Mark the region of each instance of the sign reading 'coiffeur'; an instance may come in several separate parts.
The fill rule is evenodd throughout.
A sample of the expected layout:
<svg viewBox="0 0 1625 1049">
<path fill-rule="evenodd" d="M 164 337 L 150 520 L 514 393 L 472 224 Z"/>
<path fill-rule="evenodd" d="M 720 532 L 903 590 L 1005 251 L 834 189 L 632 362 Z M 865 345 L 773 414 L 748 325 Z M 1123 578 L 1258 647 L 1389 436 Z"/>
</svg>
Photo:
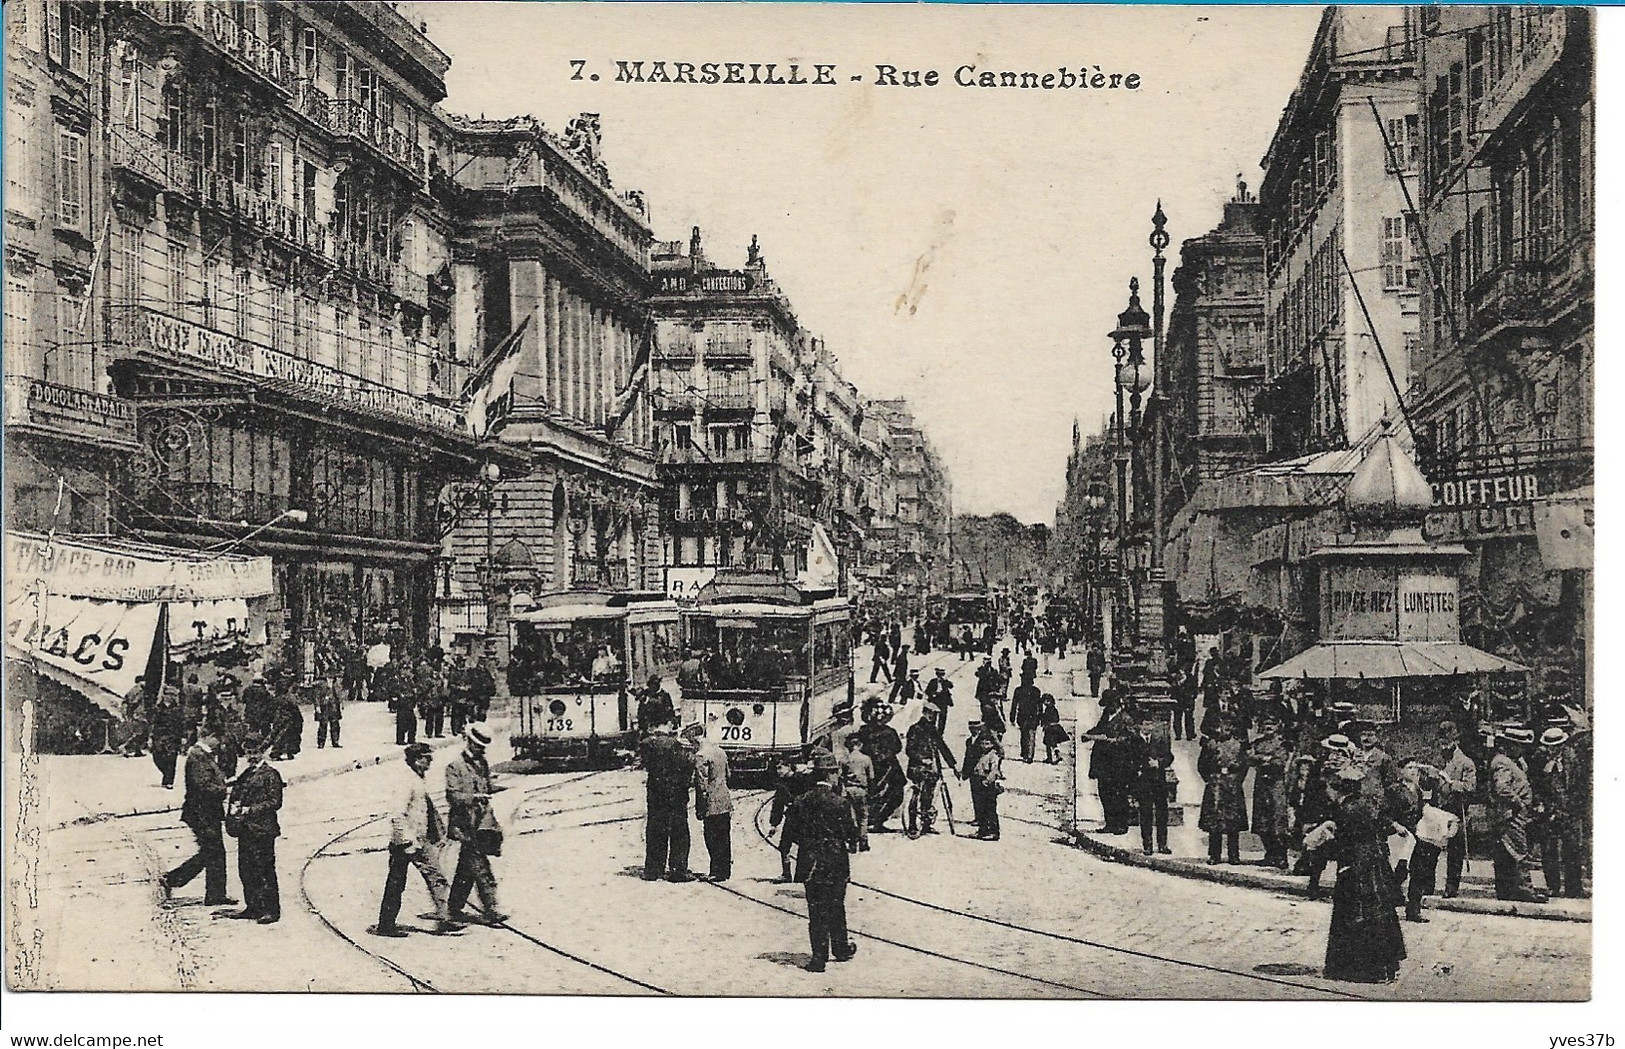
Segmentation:
<svg viewBox="0 0 1625 1049">
<path fill-rule="evenodd" d="M 385 387 L 327 366 L 146 309 L 143 313 L 145 333 L 153 349 L 168 354 L 194 358 L 223 369 L 245 375 L 285 381 L 349 405 L 419 423 L 456 431 L 460 424 L 458 412 L 406 392 Z"/>
<path fill-rule="evenodd" d="M 1435 508 L 1448 508 L 1478 506 L 1495 506 L 1513 503 L 1527 503 L 1539 499 L 1544 494 L 1541 477 L 1531 474 L 1488 477 L 1464 477 L 1432 484 Z"/>
</svg>

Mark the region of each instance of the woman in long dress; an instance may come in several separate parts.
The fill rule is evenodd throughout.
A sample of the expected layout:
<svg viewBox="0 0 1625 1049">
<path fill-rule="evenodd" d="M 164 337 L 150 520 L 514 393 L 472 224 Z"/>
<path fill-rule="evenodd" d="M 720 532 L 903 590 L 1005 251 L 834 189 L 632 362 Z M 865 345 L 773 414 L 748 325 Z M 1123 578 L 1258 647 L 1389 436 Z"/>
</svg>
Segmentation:
<svg viewBox="0 0 1625 1049">
<path fill-rule="evenodd" d="M 1382 817 L 1374 803 L 1360 794 L 1360 777 L 1351 769 L 1329 779 L 1326 790 L 1332 802 L 1334 838 L 1330 846 L 1340 865 L 1332 895 L 1333 905 L 1323 973 L 1327 979 L 1367 983 L 1382 983 L 1394 980 L 1406 955 L 1401 927 L 1395 910 L 1397 899 L 1386 844 L 1389 822 Z"/>
</svg>

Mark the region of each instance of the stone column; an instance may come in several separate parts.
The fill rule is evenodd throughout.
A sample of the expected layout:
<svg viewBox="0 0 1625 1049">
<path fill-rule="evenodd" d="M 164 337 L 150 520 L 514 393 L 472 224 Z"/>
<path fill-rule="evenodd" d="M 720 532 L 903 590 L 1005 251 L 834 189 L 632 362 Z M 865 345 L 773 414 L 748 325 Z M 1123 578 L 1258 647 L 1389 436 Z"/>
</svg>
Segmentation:
<svg viewBox="0 0 1625 1049">
<path fill-rule="evenodd" d="M 535 402 L 546 398 L 543 374 L 542 302 L 546 283 L 546 274 L 541 262 L 535 259 L 515 259 L 510 261 L 510 306 L 512 322 L 516 329 L 528 316 L 530 320 L 521 339 L 522 347 L 519 368 L 514 380 L 515 403 Z"/>
</svg>

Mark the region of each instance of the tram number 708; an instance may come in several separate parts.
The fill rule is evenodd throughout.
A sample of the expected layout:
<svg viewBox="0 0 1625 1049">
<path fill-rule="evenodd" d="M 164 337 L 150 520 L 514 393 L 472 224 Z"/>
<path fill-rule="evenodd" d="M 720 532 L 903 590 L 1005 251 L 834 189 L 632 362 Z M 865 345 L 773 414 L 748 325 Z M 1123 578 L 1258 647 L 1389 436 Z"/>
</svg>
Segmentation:
<svg viewBox="0 0 1625 1049">
<path fill-rule="evenodd" d="M 546 720 L 545 731 L 554 732 L 570 731 L 573 727 L 573 720 L 569 718 L 550 718 Z"/>
<path fill-rule="evenodd" d="M 752 738 L 751 727 L 741 725 L 722 725 L 721 730 L 721 739 L 725 741 L 748 741 Z"/>
</svg>

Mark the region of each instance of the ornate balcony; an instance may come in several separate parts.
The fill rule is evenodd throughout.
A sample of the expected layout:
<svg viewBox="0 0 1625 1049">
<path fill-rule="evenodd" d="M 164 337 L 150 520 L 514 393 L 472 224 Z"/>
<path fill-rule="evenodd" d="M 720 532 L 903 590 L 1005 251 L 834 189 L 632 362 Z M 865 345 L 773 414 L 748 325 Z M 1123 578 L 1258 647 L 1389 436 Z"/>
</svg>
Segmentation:
<svg viewBox="0 0 1625 1049">
<path fill-rule="evenodd" d="M 332 120 L 331 127 L 337 134 L 358 140 L 371 148 L 381 157 L 399 166 L 419 180 L 427 180 L 427 161 L 425 151 L 403 132 L 382 120 L 362 106 L 358 100 L 346 99 L 328 102 Z"/>
<path fill-rule="evenodd" d="M 1529 260 L 1512 259 L 1501 263 L 1472 285 L 1467 293 L 1468 337 L 1482 344 L 1520 342 L 1526 337 L 1543 335 L 1546 324 L 1546 266 L 1542 263 Z"/>
<path fill-rule="evenodd" d="M 283 52 L 239 23 L 226 12 L 201 0 L 140 0 L 133 5 L 138 12 L 162 24 L 182 27 L 189 30 L 240 68 L 283 92 L 293 92 L 294 84 L 290 63 Z"/>
</svg>

